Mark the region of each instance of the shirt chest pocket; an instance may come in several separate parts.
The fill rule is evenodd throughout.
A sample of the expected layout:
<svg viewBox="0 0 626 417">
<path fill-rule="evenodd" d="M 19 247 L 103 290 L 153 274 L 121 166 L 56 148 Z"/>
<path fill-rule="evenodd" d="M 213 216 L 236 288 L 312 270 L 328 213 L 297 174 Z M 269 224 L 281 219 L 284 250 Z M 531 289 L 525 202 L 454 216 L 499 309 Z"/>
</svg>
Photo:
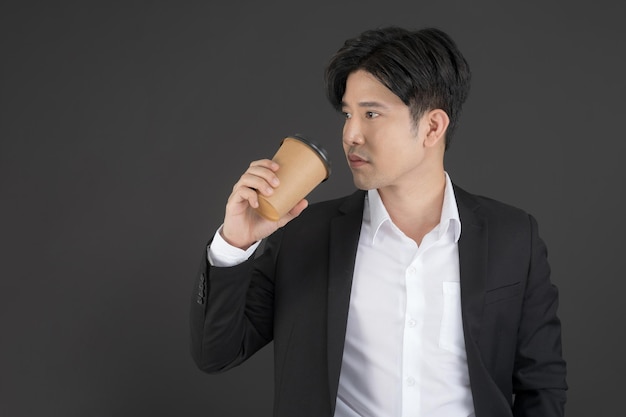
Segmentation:
<svg viewBox="0 0 626 417">
<path fill-rule="evenodd" d="M 463 357 L 466 357 L 465 343 L 462 322 L 460 282 L 443 282 L 442 287 L 443 295 L 441 324 L 439 338 L 439 347 Z"/>
</svg>

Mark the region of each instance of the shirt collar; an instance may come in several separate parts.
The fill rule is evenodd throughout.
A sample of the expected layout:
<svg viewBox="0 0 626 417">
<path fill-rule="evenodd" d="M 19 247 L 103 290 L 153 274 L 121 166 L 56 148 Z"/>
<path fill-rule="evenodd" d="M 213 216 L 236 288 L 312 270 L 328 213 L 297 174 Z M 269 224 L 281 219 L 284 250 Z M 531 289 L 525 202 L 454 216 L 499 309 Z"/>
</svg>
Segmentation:
<svg viewBox="0 0 626 417">
<path fill-rule="evenodd" d="M 437 239 L 441 238 L 448 230 L 451 226 L 453 228 L 454 238 L 454 243 L 458 242 L 461 232 L 461 223 L 453 187 L 451 181 L 447 172 L 445 172 L 445 183 L 444 196 L 439 226 L 435 226 L 438 234 Z M 368 196 L 369 215 L 371 227 L 371 240 L 373 243 L 381 226 L 387 221 L 391 222 L 390 217 L 377 190 L 368 190 L 367 198 Z"/>
</svg>

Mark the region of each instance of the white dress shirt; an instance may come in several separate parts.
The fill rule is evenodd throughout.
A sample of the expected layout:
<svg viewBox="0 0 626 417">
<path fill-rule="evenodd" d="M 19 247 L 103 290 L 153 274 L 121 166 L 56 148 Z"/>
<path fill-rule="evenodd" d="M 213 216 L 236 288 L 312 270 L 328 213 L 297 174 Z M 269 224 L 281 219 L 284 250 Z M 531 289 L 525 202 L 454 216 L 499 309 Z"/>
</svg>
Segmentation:
<svg viewBox="0 0 626 417">
<path fill-rule="evenodd" d="M 397 416 L 408 417 L 459 417 L 474 416 L 472 395 L 470 390 L 462 324 L 460 296 L 458 242 L 462 230 L 451 181 L 446 173 L 446 183 L 440 223 L 424 237 L 420 247 L 393 224 L 376 190 L 370 190 L 366 199 L 361 233 L 356 258 L 335 417 Z"/>
<path fill-rule="evenodd" d="M 335 417 L 459 417 L 474 416 L 472 395 L 470 391 L 461 315 L 458 248 L 461 226 L 451 181 L 446 173 L 446 183 L 440 223 L 424 237 L 419 247 L 393 224 L 376 190 L 369 190 L 366 199 L 355 265 Z M 208 251 L 209 262 L 216 266 L 232 266 L 247 260 L 259 243 L 245 251 L 229 246 L 217 232 Z"/>
</svg>

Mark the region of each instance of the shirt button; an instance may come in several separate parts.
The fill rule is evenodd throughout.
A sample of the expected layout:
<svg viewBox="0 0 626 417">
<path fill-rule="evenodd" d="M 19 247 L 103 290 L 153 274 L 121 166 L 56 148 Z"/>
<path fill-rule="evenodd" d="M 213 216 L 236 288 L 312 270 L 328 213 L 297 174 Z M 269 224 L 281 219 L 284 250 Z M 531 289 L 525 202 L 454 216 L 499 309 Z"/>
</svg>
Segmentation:
<svg viewBox="0 0 626 417">
<path fill-rule="evenodd" d="M 406 380 L 406 384 L 409 386 L 414 386 L 416 382 L 414 378 L 412 377 L 408 377 Z"/>
<path fill-rule="evenodd" d="M 409 273 L 407 274 L 414 275 L 416 273 L 416 269 L 415 268 L 411 266 L 412 267 L 409 267 L 407 271 Z"/>
<path fill-rule="evenodd" d="M 407 323 L 409 327 L 415 327 L 417 323 L 415 319 L 409 319 Z"/>
</svg>

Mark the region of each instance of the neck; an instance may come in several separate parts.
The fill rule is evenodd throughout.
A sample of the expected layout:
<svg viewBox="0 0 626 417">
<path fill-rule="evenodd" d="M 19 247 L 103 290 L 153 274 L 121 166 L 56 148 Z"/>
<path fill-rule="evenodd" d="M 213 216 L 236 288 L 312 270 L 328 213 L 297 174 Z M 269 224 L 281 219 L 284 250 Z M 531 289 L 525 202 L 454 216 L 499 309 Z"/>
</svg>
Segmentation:
<svg viewBox="0 0 626 417">
<path fill-rule="evenodd" d="M 422 175 L 408 186 L 404 187 L 389 187 L 378 189 L 379 193 L 387 211 L 395 225 L 405 234 L 419 245 L 425 235 L 429 232 L 440 222 L 445 186 L 445 174 L 443 168 L 433 171 L 426 175 Z"/>
</svg>

